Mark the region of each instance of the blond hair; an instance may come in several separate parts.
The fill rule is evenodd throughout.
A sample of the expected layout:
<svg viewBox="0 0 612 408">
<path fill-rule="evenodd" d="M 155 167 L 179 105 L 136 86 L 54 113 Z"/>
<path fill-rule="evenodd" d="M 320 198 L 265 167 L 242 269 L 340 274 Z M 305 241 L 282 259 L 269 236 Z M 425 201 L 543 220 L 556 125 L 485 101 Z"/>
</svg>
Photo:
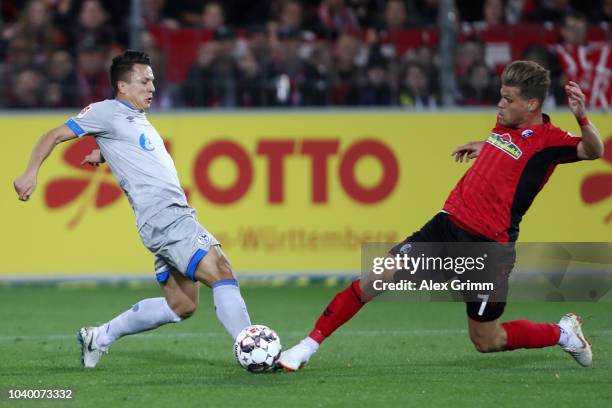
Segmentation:
<svg viewBox="0 0 612 408">
<path fill-rule="evenodd" d="M 532 61 L 514 61 L 506 66 L 501 77 L 502 85 L 505 86 L 515 87 L 519 89 L 520 93 L 524 98 L 528 99 L 537 98 L 541 106 L 546 98 L 551 81 L 550 76 L 550 71 L 546 69 L 537 63 Z"/>
</svg>

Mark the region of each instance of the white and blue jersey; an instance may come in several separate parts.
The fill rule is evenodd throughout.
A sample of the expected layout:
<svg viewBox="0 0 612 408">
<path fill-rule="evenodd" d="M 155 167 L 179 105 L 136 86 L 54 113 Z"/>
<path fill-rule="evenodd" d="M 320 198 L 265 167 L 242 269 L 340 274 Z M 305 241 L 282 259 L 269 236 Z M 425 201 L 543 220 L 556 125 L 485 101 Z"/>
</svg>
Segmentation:
<svg viewBox="0 0 612 408">
<path fill-rule="evenodd" d="M 173 160 L 165 148 L 162 138 L 148 120 L 144 111 L 140 111 L 126 103 L 117 99 L 94 103 L 83 109 L 79 115 L 68 120 L 65 124 L 79 137 L 90 135 L 95 137 L 102 154 L 127 197 L 136 215 L 138 229 L 142 228 L 148 219 L 163 209 L 175 205 L 188 208 L 187 199 L 181 186 Z"/>
<path fill-rule="evenodd" d="M 171 272 L 175 269 L 195 282 L 198 264 L 213 246 L 219 244 L 215 237 L 198 223 L 195 210 L 189 207 L 183 190 L 180 185 L 174 162 L 168 153 L 159 134 L 146 118 L 146 114 L 119 100 L 115 99 L 92 104 L 82 110 L 80 114 L 68 120 L 65 124 L 79 137 L 86 135 L 94 136 L 103 156 L 108 163 L 115 177 L 124 191 L 135 213 L 140 237 L 145 245 L 155 256 L 155 271 L 159 282 L 164 283 L 168 280 Z"/>
</svg>

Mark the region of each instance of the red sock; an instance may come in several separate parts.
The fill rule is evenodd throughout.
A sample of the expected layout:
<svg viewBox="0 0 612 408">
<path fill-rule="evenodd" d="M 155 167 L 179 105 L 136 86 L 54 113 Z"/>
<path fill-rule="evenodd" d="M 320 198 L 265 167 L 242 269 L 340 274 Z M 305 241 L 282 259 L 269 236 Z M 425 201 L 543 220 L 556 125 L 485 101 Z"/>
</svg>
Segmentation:
<svg viewBox="0 0 612 408">
<path fill-rule="evenodd" d="M 327 307 L 316 323 L 314 329 L 308 336 L 320 344 L 338 328 L 353 317 L 362 307 L 365 303 L 362 299 L 362 293 L 359 287 L 359 278 L 345 289 L 337 294 Z"/>
<path fill-rule="evenodd" d="M 540 348 L 555 345 L 558 343 L 560 336 L 560 330 L 558 325 L 549 323 L 537 323 L 526 320 L 514 320 L 516 321 L 505 322 L 501 324 L 507 334 L 507 343 L 506 350 L 512 350 L 522 348 Z"/>
</svg>

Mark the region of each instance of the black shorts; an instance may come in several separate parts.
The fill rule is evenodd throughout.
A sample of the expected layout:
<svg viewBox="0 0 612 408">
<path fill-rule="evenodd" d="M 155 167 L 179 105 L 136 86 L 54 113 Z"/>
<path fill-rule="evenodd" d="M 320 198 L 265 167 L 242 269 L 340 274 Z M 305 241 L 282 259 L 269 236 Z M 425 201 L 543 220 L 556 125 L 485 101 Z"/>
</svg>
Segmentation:
<svg viewBox="0 0 612 408">
<path fill-rule="evenodd" d="M 456 279 L 462 282 L 473 282 L 479 280 L 494 283 L 493 290 L 481 289 L 461 292 L 466 308 L 467 315 L 474 320 L 483 322 L 497 320 L 504 312 L 508 290 L 508 279 L 515 262 L 515 252 L 514 243 L 501 244 L 482 236 L 477 235 L 463 229 L 453 222 L 447 213 L 441 212 L 436 215 L 419 230 L 394 247 L 388 252 L 392 255 L 400 255 L 412 253 L 414 257 L 422 255 L 429 257 L 460 257 L 481 255 L 484 247 L 489 257 L 482 272 L 478 272 L 476 280 L 473 274 L 469 276 L 457 273 L 453 270 L 441 270 L 430 272 L 425 276 L 421 275 L 421 279 L 426 278 L 441 282 Z M 404 279 L 408 275 L 399 270 L 396 274 L 396 280 Z"/>
</svg>

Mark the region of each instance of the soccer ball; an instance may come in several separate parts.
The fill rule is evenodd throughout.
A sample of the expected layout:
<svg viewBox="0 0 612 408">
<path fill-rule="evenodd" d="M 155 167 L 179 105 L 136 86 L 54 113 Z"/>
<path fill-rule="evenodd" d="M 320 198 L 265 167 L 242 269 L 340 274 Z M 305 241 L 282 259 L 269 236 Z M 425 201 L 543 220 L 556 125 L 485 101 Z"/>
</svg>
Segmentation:
<svg viewBox="0 0 612 408">
<path fill-rule="evenodd" d="M 267 327 L 262 325 L 253 325 L 247 327 L 240 332 L 237 337 L 234 344 L 234 353 L 237 361 L 242 367 L 248 371 L 258 373 L 274 369 L 281 352 L 282 348 L 279 337 L 274 331 Z"/>
</svg>

